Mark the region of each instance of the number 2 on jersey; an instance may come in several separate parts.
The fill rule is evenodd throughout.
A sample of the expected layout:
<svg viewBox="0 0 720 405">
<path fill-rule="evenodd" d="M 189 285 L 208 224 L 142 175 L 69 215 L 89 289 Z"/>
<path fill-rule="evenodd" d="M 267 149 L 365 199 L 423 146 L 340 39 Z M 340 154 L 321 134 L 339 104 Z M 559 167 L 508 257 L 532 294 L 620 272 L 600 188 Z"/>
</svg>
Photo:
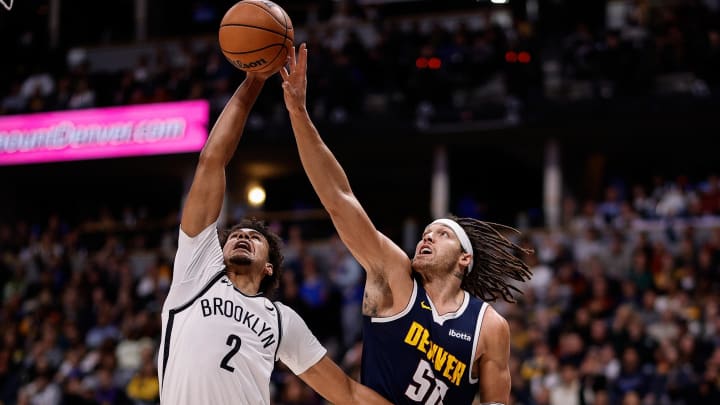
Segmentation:
<svg viewBox="0 0 720 405">
<path fill-rule="evenodd" d="M 442 405 L 445 394 L 447 393 L 448 387 L 444 382 L 435 378 L 431 365 L 426 361 L 421 359 L 413 376 L 413 380 L 406 389 L 405 395 L 414 401 L 420 402 L 427 405 Z"/>
<path fill-rule="evenodd" d="M 220 364 L 220 367 L 230 372 L 233 372 L 235 368 L 228 364 L 232 357 L 239 351 L 241 344 L 241 339 L 238 335 L 230 334 L 227 339 L 226 344 L 231 347 L 230 351 L 224 356 Z"/>
</svg>

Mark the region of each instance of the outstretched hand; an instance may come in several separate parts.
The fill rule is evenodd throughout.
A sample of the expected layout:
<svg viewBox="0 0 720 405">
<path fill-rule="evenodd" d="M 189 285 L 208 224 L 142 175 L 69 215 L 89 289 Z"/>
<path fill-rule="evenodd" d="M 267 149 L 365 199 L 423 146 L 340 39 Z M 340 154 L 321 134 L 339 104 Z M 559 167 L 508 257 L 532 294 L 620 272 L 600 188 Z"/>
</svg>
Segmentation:
<svg viewBox="0 0 720 405">
<path fill-rule="evenodd" d="M 291 54 L 288 58 L 287 68 L 284 67 L 279 70 L 283 80 L 282 84 L 284 95 L 285 105 L 290 113 L 297 112 L 302 113 L 306 112 L 307 63 L 307 52 L 306 43 L 301 44 L 296 58 L 294 46 Z"/>
</svg>

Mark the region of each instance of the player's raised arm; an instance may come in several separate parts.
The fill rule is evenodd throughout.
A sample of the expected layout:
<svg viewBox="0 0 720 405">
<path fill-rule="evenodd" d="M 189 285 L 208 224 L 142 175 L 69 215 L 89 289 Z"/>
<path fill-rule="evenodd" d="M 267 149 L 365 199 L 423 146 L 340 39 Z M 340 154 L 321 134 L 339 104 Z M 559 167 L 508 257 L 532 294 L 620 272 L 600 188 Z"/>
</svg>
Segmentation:
<svg viewBox="0 0 720 405">
<path fill-rule="evenodd" d="M 283 78 L 284 99 L 288 109 L 302 164 L 311 182 L 323 205 L 330 215 L 340 237 L 368 274 L 366 289 L 366 301 L 369 293 L 373 294 L 373 286 L 377 286 L 379 302 L 372 303 L 378 307 L 370 311 L 364 306 L 365 315 L 374 315 L 387 311 L 394 313 L 405 306 L 412 291 L 411 266 L 409 258 L 399 247 L 384 235 L 378 232 L 352 191 L 346 174 L 332 153 L 324 143 L 310 118 L 306 108 L 307 62 L 307 50 L 305 44 L 301 44 L 297 59 L 293 52 L 289 59 L 289 71 L 284 68 L 280 71 Z M 392 297 L 387 297 L 387 287 L 392 293 Z"/>
<path fill-rule="evenodd" d="M 189 236 L 195 236 L 218 218 L 222 206 L 226 184 L 225 168 L 231 159 L 241 138 L 248 115 L 269 74 L 248 73 L 245 79 L 235 92 L 224 108 L 213 127 L 207 140 L 201 152 L 192 183 L 183 209 L 181 221 L 181 229 Z"/>
</svg>

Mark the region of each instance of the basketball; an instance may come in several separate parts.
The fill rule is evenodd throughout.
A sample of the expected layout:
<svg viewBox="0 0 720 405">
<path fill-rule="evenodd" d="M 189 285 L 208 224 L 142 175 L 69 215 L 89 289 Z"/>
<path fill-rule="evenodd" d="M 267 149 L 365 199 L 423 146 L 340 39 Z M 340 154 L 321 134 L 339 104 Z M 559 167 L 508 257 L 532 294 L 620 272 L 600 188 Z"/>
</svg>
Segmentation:
<svg viewBox="0 0 720 405">
<path fill-rule="evenodd" d="M 277 72 L 285 63 L 287 57 L 293 46 L 294 34 L 292 23 L 287 13 L 279 6 L 271 1 L 265 0 L 243 0 L 230 7 L 221 21 L 218 38 L 221 50 L 225 57 L 238 69 L 248 72 Z"/>
</svg>

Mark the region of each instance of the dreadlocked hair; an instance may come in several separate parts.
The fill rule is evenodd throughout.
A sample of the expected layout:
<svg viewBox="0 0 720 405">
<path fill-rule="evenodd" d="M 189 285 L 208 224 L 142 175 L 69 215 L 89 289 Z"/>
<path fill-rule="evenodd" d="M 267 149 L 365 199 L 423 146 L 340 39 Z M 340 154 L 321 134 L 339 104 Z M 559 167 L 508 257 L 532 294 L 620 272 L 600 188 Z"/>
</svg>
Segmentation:
<svg viewBox="0 0 720 405">
<path fill-rule="evenodd" d="M 282 239 L 268 228 L 264 222 L 253 217 L 244 219 L 239 223 L 232 227 L 223 231 L 218 234 L 220 244 L 223 248 L 230 234 L 236 230 L 245 228 L 254 229 L 264 236 L 269 246 L 269 256 L 268 261 L 273 267 L 273 271 L 271 275 L 266 275 L 261 282 L 259 288 L 259 293 L 268 298 L 274 298 L 277 293 L 284 257 L 281 251 L 282 243 Z"/>
<path fill-rule="evenodd" d="M 510 303 L 516 302 L 514 293 L 523 293 L 508 281 L 514 280 L 523 282 L 529 280 L 532 275 L 528 266 L 516 253 L 533 254 L 532 249 L 522 248 L 505 237 L 501 232 L 508 231 L 519 234 L 520 232 L 514 228 L 505 225 L 481 221 L 473 218 L 462 218 L 450 215 L 448 217 L 458 223 L 465 231 L 473 247 L 473 266 L 466 274 L 462 281 L 461 288 L 484 301 L 494 301 L 499 297 Z"/>
</svg>

